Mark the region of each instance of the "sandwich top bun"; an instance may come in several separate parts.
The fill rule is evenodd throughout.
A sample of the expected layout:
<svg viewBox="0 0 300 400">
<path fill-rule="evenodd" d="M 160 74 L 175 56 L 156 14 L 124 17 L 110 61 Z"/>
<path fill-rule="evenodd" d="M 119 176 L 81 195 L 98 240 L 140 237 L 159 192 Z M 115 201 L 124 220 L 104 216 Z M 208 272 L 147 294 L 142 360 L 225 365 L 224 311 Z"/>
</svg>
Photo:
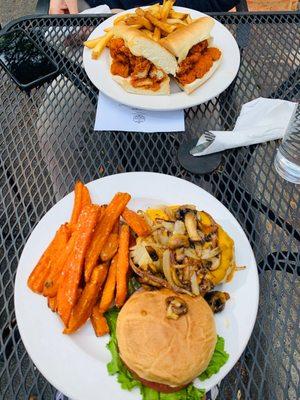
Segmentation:
<svg viewBox="0 0 300 400">
<path fill-rule="evenodd" d="M 122 38 L 129 49 L 133 55 L 140 57 L 144 57 L 150 61 L 157 67 L 162 69 L 165 73 L 175 75 L 177 66 L 176 58 L 167 50 L 158 43 L 144 35 L 143 33 L 136 29 L 131 27 L 124 24 L 117 24 L 114 28 L 114 36 L 118 38 Z"/>
<path fill-rule="evenodd" d="M 132 372 L 143 380 L 153 382 L 170 387 L 181 387 L 187 385 L 203 372 L 207 367 L 213 354 L 217 338 L 213 313 L 204 299 L 200 296 L 193 298 L 187 295 L 178 294 L 166 289 L 156 291 L 139 291 L 132 295 L 120 311 L 117 321 L 116 331 L 120 355 L 125 364 Z M 166 301 L 171 296 L 176 296 L 184 300 L 188 308 L 187 314 L 181 315 L 177 320 L 167 318 Z"/>
<path fill-rule="evenodd" d="M 210 39 L 210 33 L 214 25 L 214 20 L 210 17 L 201 17 L 190 24 L 178 29 L 164 38 L 160 40 L 160 43 L 175 56 L 177 57 L 179 63 L 185 59 L 189 51 L 194 45 L 203 41 Z"/>
</svg>

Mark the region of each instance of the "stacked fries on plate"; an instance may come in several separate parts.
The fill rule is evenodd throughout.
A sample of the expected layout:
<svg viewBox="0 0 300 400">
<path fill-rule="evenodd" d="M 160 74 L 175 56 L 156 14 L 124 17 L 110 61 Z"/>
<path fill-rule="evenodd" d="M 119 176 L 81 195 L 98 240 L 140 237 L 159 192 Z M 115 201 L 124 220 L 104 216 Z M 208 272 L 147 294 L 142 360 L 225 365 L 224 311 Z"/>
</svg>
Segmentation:
<svg viewBox="0 0 300 400">
<path fill-rule="evenodd" d="M 48 306 L 53 312 L 57 312 L 64 324 L 64 333 L 69 334 L 76 332 L 90 317 L 96 336 L 107 334 L 109 330 L 104 314 L 114 303 L 118 307 L 122 307 L 127 297 L 127 278 L 129 267 L 129 245 L 131 238 L 131 229 L 137 236 L 147 236 L 150 232 L 150 228 L 142 217 L 125 207 L 132 197 L 127 193 L 117 193 L 108 205 L 99 205 L 93 204 L 88 190 L 80 181 L 75 184 L 75 196 L 72 214 L 69 222 L 60 226 L 51 242 L 41 257 L 28 279 L 28 286 L 32 291 L 44 295 L 48 300 Z"/>
<path fill-rule="evenodd" d="M 137 29 L 138 29 L 146 35 L 156 41 L 159 41 L 161 38 L 166 36 L 182 26 L 190 24 L 193 21 L 189 14 L 178 12 L 173 9 L 173 6 L 176 0 L 164 0 L 162 6 L 158 3 L 146 8 L 137 8 L 134 13 L 125 13 L 114 19 L 114 26 L 120 23 L 124 23 Z M 90 40 L 84 42 L 84 45 L 92 50 L 92 59 L 98 59 L 112 37 L 113 35 L 113 27 L 103 29 L 107 32 L 103 36 Z"/>
</svg>

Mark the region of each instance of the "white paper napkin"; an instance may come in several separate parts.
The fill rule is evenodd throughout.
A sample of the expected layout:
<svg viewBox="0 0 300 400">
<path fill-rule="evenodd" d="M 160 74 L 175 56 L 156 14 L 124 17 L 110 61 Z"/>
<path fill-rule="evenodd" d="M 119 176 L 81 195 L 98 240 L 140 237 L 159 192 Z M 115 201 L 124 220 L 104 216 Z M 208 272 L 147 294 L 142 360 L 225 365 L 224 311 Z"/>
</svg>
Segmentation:
<svg viewBox="0 0 300 400">
<path fill-rule="evenodd" d="M 185 131 L 184 115 L 184 110 L 168 111 L 151 111 L 138 109 L 126 106 L 115 101 L 100 93 L 99 93 L 97 109 L 94 130 L 101 131 L 119 131 L 142 132 L 170 132 Z"/>
<path fill-rule="evenodd" d="M 241 112 L 237 120 L 233 131 L 212 131 L 216 137 L 213 143 L 206 149 L 199 153 L 195 153 L 194 156 L 202 156 L 222 151 L 228 149 L 275 140 L 283 137 L 288 127 L 289 123 L 293 117 L 297 107 L 297 103 L 276 99 L 258 98 L 243 105 Z M 206 141 L 203 134 L 198 141 L 197 145 L 204 143 Z"/>
<path fill-rule="evenodd" d="M 99 6 L 87 9 L 81 12 L 80 14 L 98 14 L 107 13 L 111 13 L 110 7 L 108 5 L 104 4 L 103 5 L 99 5 Z"/>
</svg>

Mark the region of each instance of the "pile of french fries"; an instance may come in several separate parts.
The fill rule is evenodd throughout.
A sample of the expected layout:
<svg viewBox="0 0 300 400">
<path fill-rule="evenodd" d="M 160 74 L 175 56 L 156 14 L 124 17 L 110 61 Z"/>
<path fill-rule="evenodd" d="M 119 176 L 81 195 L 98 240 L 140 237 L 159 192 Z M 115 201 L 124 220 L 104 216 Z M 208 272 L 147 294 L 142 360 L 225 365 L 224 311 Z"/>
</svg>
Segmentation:
<svg viewBox="0 0 300 400">
<path fill-rule="evenodd" d="M 129 193 L 117 193 L 108 205 L 93 205 L 88 188 L 78 181 L 75 186 L 75 195 L 73 209 L 70 221 L 60 226 L 51 242 L 39 260 L 28 279 L 28 287 L 33 291 L 47 297 L 49 307 L 53 312 L 57 312 L 64 324 L 64 333 L 69 334 L 74 333 L 90 319 L 96 335 L 101 336 L 109 332 L 109 329 L 104 314 L 112 306 L 122 307 L 127 298 L 127 284 L 129 269 L 129 247 L 134 239 L 134 234 L 140 236 L 147 236 L 152 232 L 145 220 L 139 215 L 126 207 L 131 198 Z"/>
<path fill-rule="evenodd" d="M 138 8 L 132 13 L 122 14 L 114 20 L 114 26 L 120 23 L 124 23 L 137 29 L 138 29 L 146 35 L 156 41 L 159 41 L 163 37 L 164 37 L 181 27 L 189 24 L 193 21 L 189 14 L 178 12 L 173 9 L 175 0 L 164 0 L 162 5 L 158 3 L 144 9 Z M 112 37 L 113 35 L 113 27 L 105 28 L 106 34 L 100 37 L 84 42 L 84 45 L 92 50 L 92 59 L 98 59 Z"/>
</svg>

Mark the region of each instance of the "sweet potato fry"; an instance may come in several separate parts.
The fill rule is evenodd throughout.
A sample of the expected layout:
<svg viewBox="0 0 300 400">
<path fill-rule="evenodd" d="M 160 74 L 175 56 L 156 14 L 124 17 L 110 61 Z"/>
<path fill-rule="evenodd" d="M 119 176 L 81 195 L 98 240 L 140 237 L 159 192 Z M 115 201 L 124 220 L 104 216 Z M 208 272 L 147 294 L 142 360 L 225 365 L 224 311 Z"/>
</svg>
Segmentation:
<svg viewBox="0 0 300 400">
<path fill-rule="evenodd" d="M 83 186 L 82 191 L 81 207 L 81 211 L 85 206 L 92 204 L 92 203 L 89 191 L 87 187 L 85 186 Z M 100 207 L 99 208 L 100 210 Z"/>
<path fill-rule="evenodd" d="M 70 233 L 68 226 L 68 224 L 64 224 L 59 228 L 50 244 L 47 248 L 38 262 L 36 266 L 29 276 L 27 284 L 29 288 L 33 291 L 37 293 L 42 293 L 45 281 L 51 271 L 53 263 L 66 245 L 68 241 Z"/>
<path fill-rule="evenodd" d="M 90 318 L 96 335 L 97 337 L 102 336 L 108 333 L 109 333 L 109 328 L 106 320 L 104 316 L 99 311 L 98 307 L 96 306 L 94 306 L 92 314 Z"/>
<path fill-rule="evenodd" d="M 121 307 L 124 303 L 126 298 L 127 292 L 127 275 L 129 264 L 129 238 L 130 234 L 129 227 L 130 226 L 123 224 L 120 229 L 119 242 L 118 256 L 116 278 L 116 297 L 115 302 L 117 307 Z"/>
<path fill-rule="evenodd" d="M 117 252 L 118 248 L 118 234 L 114 233 L 110 233 L 110 234 L 105 244 L 102 249 L 101 254 L 100 252 L 100 257 L 103 262 L 106 262 L 112 259 Z"/>
<path fill-rule="evenodd" d="M 78 232 L 74 232 L 65 247 L 61 252 L 57 259 L 52 262 L 52 266 L 51 270 L 46 279 L 44 283 L 43 290 L 43 295 L 49 297 L 56 297 L 61 277 L 61 273 L 69 257 L 73 251 L 77 236 L 78 236 Z"/>
<path fill-rule="evenodd" d="M 97 301 L 102 286 L 105 280 L 107 274 L 108 268 L 108 264 L 102 264 L 95 267 L 93 270 L 90 281 L 86 285 L 83 290 L 81 295 L 72 311 L 68 326 L 64 331 L 64 333 L 69 334 L 73 333 L 79 329 L 87 320 L 91 315 L 93 308 Z"/>
<path fill-rule="evenodd" d="M 107 279 L 102 293 L 101 298 L 99 305 L 99 310 L 102 314 L 108 310 L 114 298 L 115 289 L 116 285 L 116 276 L 117 260 L 117 256 L 116 254 L 112 261 L 110 266 Z"/>
<path fill-rule="evenodd" d="M 47 302 L 48 306 L 51 310 L 51 311 L 56 312 L 57 306 L 57 301 L 56 297 L 52 297 L 52 298 L 49 297 Z"/>
<path fill-rule="evenodd" d="M 104 215 L 99 224 L 97 224 L 94 234 L 85 259 L 85 281 L 87 282 L 90 278 L 93 269 L 97 263 L 103 247 L 116 222 L 124 210 L 131 197 L 128 193 L 117 193 L 112 200 L 105 210 Z"/>
<path fill-rule="evenodd" d="M 62 278 L 60 282 L 57 294 L 57 309 L 60 316 L 66 326 L 67 326 L 74 304 L 77 299 L 77 292 L 83 270 L 84 258 L 91 240 L 94 228 L 96 224 L 98 216 L 98 208 L 94 205 L 87 205 L 81 212 L 79 216 L 77 226 L 78 234 L 76 238 L 73 251 L 69 257 L 67 262 L 62 272 Z"/>
<path fill-rule="evenodd" d="M 150 234 L 151 230 L 148 224 L 143 217 L 142 217 L 135 212 L 126 208 L 122 214 L 122 218 L 123 217 L 125 221 L 135 233 L 139 236 L 146 236 Z"/>
<path fill-rule="evenodd" d="M 81 181 L 77 181 L 75 185 L 74 192 L 74 203 L 70 221 L 70 225 L 72 230 L 75 230 L 75 227 L 78 220 L 78 218 L 82 208 L 81 206 L 82 198 L 82 193 L 84 185 L 83 184 Z"/>
</svg>

